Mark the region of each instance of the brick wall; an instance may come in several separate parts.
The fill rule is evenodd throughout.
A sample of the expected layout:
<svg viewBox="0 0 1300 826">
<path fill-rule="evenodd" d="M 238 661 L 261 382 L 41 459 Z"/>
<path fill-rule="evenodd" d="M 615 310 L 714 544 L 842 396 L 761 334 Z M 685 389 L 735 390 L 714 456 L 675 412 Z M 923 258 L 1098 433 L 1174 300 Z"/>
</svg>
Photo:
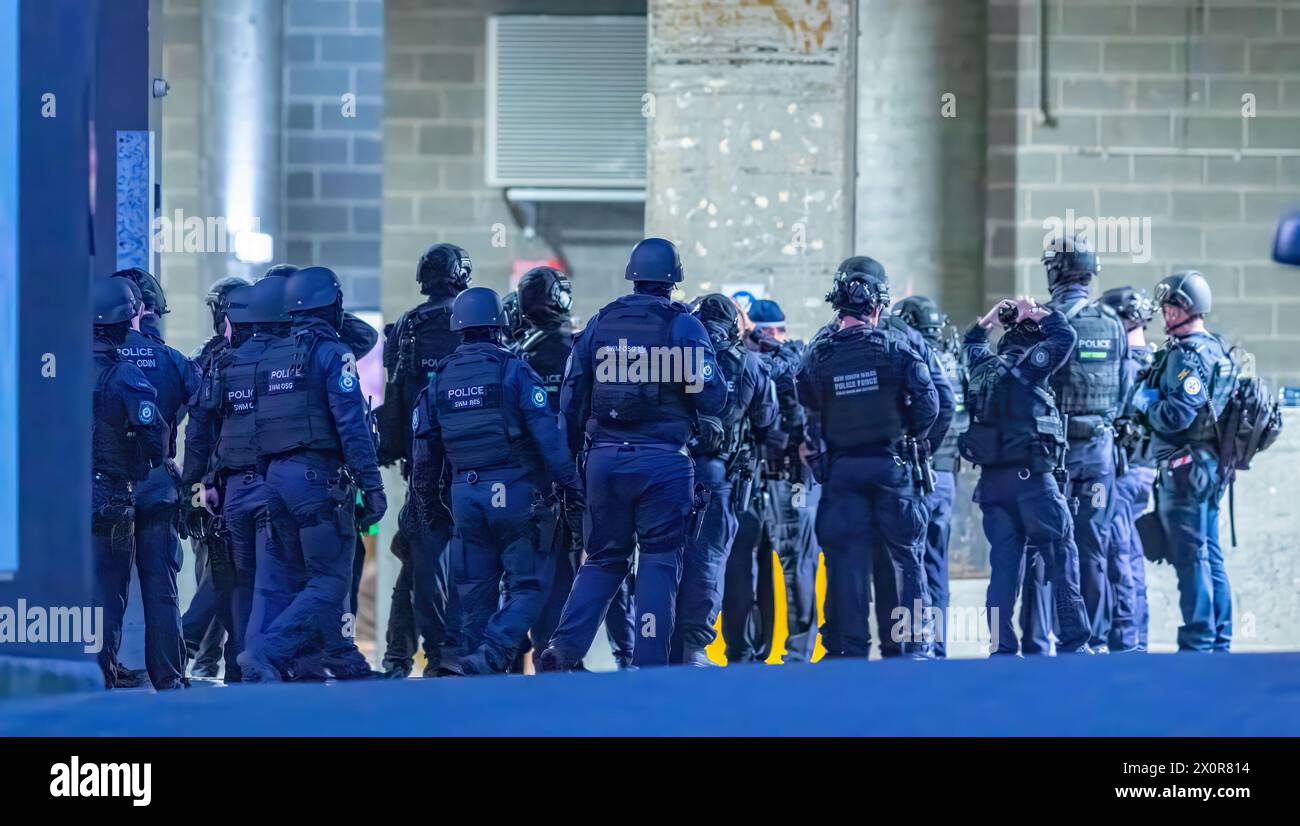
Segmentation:
<svg viewBox="0 0 1300 826">
<path fill-rule="evenodd" d="M 421 300 L 413 275 L 419 256 L 431 244 L 446 240 L 467 248 L 475 264 L 475 284 L 506 290 L 512 259 L 546 259 L 560 252 L 568 261 L 575 284 L 575 311 L 584 316 L 617 294 L 626 253 L 642 233 L 642 205 L 543 205 L 536 237 L 527 239 L 500 191 L 485 184 L 485 53 L 487 16 L 497 13 L 548 14 L 645 14 L 645 0 L 486 0 L 470 3 L 447 0 L 388 0 L 385 4 L 386 48 L 383 184 L 383 310 L 390 319 Z M 504 226 L 503 245 L 493 246 L 494 224 Z"/>
<path fill-rule="evenodd" d="M 384 5 L 382 0 L 286 0 L 283 49 L 283 92 L 284 110 L 282 156 L 285 233 L 276 257 L 300 265 L 319 263 L 335 268 L 344 282 L 346 303 L 353 309 L 379 308 L 383 137 Z M 343 95 L 352 94 L 354 106 L 345 116 Z"/>
<path fill-rule="evenodd" d="M 985 302 L 1015 290 L 1045 294 L 1046 286 L 1040 263 L 1044 219 L 1074 210 L 1080 216 L 1130 216 L 1151 218 L 1151 260 L 1141 264 L 1125 253 L 1103 254 L 1102 286 L 1132 284 L 1149 287 L 1176 268 L 1195 267 L 1205 273 L 1214 288 L 1215 308 L 1209 326 L 1245 343 L 1256 354 L 1263 374 L 1300 379 L 1300 281 L 1296 272 L 1270 263 L 1271 241 L 1277 218 L 1288 205 L 1300 205 L 1300 3 L 1295 0 L 1104 0 L 1051 0 L 1047 19 L 1050 125 L 1037 120 L 1039 3 L 990 0 L 988 67 L 988 189 Z M 1243 117 L 1243 96 L 1254 95 L 1255 117 Z"/>
</svg>

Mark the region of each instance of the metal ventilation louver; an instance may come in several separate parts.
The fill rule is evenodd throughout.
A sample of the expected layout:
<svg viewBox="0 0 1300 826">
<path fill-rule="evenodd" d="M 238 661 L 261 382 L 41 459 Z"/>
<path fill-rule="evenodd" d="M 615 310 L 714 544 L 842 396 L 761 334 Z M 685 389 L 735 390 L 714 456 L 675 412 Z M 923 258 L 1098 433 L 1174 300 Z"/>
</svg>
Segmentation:
<svg viewBox="0 0 1300 826">
<path fill-rule="evenodd" d="M 487 184 L 499 187 L 643 187 L 645 180 L 647 123 L 641 112 L 647 89 L 646 18 L 631 16 L 592 16 L 502 15 L 489 19 L 487 66 Z"/>
</svg>

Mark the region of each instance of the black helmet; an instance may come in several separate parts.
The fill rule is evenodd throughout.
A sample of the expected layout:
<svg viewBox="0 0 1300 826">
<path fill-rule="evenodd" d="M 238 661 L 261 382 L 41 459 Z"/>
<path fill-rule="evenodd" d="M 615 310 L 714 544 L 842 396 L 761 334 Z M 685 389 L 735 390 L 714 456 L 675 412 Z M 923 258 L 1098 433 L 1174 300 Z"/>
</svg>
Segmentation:
<svg viewBox="0 0 1300 826">
<path fill-rule="evenodd" d="M 531 322 L 540 328 L 556 327 L 569 319 L 572 302 L 572 290 L 570 281 L 564 273 L 552 267 L 540 266 L 530 270 L 523 275 L 518 284 L 518 301 L 520 312 Z"/>
<path fill-rule="evenodd" d="M 215 282 L 210 288 L 206 297 L 206 303 L 211 312 L 214 332 L 220 334 L 228 305 L 229 295 L 236 288 L 251 284 L 246 279 L 236 276 L 227 276 Z"/>
<path fill-rule="evenodd" d="M 677 283 L 683 280 L 683 267 L 676 247 L 668 240 L 653 237 L 644 239 L 636 244 L 631 252 L 625 272 L 625 279 L 632 281 Z"/>
<path fill-rule="evenodd" d="M 1107 289 L 1100 297 L 1101 302 L 1113 308 L 1122 320 L 1134 327 L 1146 328 L 1155 312 L 1155 305 L 1146 290 L 1138 290 L 1128 286 Z"/>
<path fill-rule="evenodd" d="M 311 266 L 297 271 L 287 278 L 284 289 L 285 308 L 291 313 L 341 304 L 342 298 L 342 287 L 336 274 L 328 268 L 319 266 Z"/>
<path fill-rule="evenodd" d="M 111 277 L 106 279 L 100 278 L 95 280 L 92 291 L 94 318 L 94 325 L 111 325 L 129 321 L 139 312 L 141 304 L 132 288 L 129 279 Z"/>
<path fill-rule="evenodd" d="M 148 311 L 160 316 L 169 312 L 164 292 L 160 283 L 153 275 L 138 267 L 133 267 L 115 272 L 114 276 L 128 278 L 138 286 L 144 306 Z"/>
<path fill-rule="evenodd" d="M 452 307 L 451 328 L 454 332 L 476 327 L 505 327 L 506 321 L 501 300 L 492 289 L 484 287 L 467 288 L 456 296 Z"/>
<path fill-rule="evenodd" d="M 299 271 L 301 268 L 291 264 L 282 263 L 274 265 L 267 269 L 261 278 L 263 279 L 271 277 L 287 277 Z"/>
<path fill-rule="evenodd" d="M 264 324 L 287 323 L 292 321 L 285 304 L 285 294 L 289 282 L 287 278 L 274 277 L 268 278 L 264 277 L 252 286 L 250 297 L 251 321 Z"/>
<path fill-rule="evenodd" d="M 521 311 L 518 292 L 512 291 L 502 297 L 502 311 L 505 318 L 507 334 L 512 340 L 518 340 L 522 338 L 524 333 L 528 328 L 528 324 Z"/>
<path fill-rule="evenodd" d="M 1156 286 L 1155 301 L 1160 306 L 1171 304 L 1179 307 L 1192 316 L 1200 316 L 1210 312 L 1212 303 L 1212 295 L 1210 287 L 1206 279 L 1199 271 L 1190 270 L 1178 272 L 1161 280 Z"/>
<path fill-rule="evenodd" d="M 868 314 L 879 308 L 888 307 L 890 300 L 888 280 L 883 265 L 874 259 L 864 256 L 853 256 L 843 261 L 836 273 L 832 287 L 824 298 L 836 309 L 855 315 Z"/>
<path fill-rule="evenodd" d="M 440 243 L 429 247 L 420 259 L 417 267 L 416 280 L 420 284 L 422 293 L 429 295 L 440 293 L 456 294 L 469 287 L 472 280 L 472 263 L 467 251 L 456 245 L 448 243 Z"/>
<path fill-rule="evenodd" d="M 232 325 L 237 324 L 245 324 L 257 321 L 254 300 L 254 285 L 241 285 L 232 289 L 226 297 L 226 316 Z"/>
<path fill-rule="evenodd" d="M 1084 236 L 1062 236 L 1054 240 L 1043 253 L 1042 261 L 1046 268 L 1049 289 L 1053 288 L 1059 283 L 1078 283 L 1087 284 L 1100 270 L 1100 262 L 1089 241 Z"/>
<path fill-rule="evenodd" d="M 947 316 L 943 314 L 935 301 L 925 296 L 914 295 L 904 298 L 893 307 L 893 313 L 898 316 L 909 326 L 926 336 L 937 337 L 948 321 Z"/>
<path fill-rule="evenodd" d="M 722 293 L 710 293 L 699 298 L 692 310 L 711 333 L 717 333 L 717 338 L 727 341 L 736 341 L 739 337 L 739 312 L 734 302 Z"/>
</svg>

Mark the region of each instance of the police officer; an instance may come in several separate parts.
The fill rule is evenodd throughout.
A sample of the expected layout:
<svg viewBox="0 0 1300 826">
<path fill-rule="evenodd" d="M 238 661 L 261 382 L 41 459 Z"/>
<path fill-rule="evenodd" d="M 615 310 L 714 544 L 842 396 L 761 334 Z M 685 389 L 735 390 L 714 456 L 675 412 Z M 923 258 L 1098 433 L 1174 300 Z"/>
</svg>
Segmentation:
<svg viewBox="0 0 1300 826">
<path fill-rule="evenodd" d="M 1159 281 L 1155 294 L 1169 339 L 1134 398 L 1134 408 L 1142 413 L 1151 431 L 1153 451 L 1157 469 L 1157 510 L 1177 577 L 1183 623 L 1178 630 L 1178 647 L 1184 651 L 1229 651 L 1232 632 L 1232 610 L 1230 586 L 1219 541 L 1218 516 L 1226 481 L 1220 477 L 1217 455 L 1216 423 L 1234 388 L 1228 379 L 1234 368 L 1223 341 L 1207 330 L 1204 319 L 1213 306 L 1210 286 L 1200 271 L 1181 271 Z"/>
<path fill-rule="evenodd" d="M 714 628 L 721 606 L 724 570 L 737 527 L 736 510 L 749 511 L 753 492 L 758 489 L 757 458 L 751 456 L 749 433 L 764 431 L 776 422 L 777 409 L 773 386 L 759 358 L 745 347 L 740 336 L 738 309 L 731 299 L 721 293 L 705 294 L 694 311 L 708 334 L 728 391 L 723 407 L 716 415 L 699 415 L 700 431 L 689 447 L 695 463 L 695 479 L 708 490 L 708 500 L 698 533 L 688 538 L 678 595 L 671 662 L 706 667 L 713 665 L 705 650 L 717 636 Z"/>
<path fill-rule="evenodd" d="M 967 400 L 972 422 L 958 440 L 961 457 L 982 468 L 974 498 L 983 511 L 983 527 L 990 546 L 991 573 L 986 603 L 995 654 L 1017 654 L 1019 647 L 1012 621 L 1017 588 L 1026 562 L 1026 549 L 1043 558 L 1059 624 L 1058 653 L 1089 653 L 1090 630 L 1079 585 L 1078 552 L 1074 542 L 1070 511 L 1060 485 L 1065 439 L 1064 426 L 1048 381 L 1072 356 L 1077 337 L 1063 313 L 1022 300 L 1002 300 L 966 332 L 964 345 L 969 374 Z M 1005 329 L 996 353 L 989 347 L 989 334 L 996 325 Z"/>
<path fill-rule="evenodd" d="M 928 513 L 925 559 L 926 578 L 932 604 L 942 622 L 936 630 L 935 657 L 946 657 L 947 615 L 949 589 L 948 576 L 948 550 L 956 484 L 956 474 L 960 469 L 960 460 L 957 448 L 958 435 L 970 425 L 965 403 L 967 380 L 966 369 L 955 341 L 942 338 L 947 325 L 947 317 L 932 299 L 922 296 L 909 296 L 894 306 L 894 314 L 923 336 L 942 368 L 954 395 L 953 423 L 940 443 L 933 446 L 934 488 L 926 497 Z"/>
<path fill-rule="evenodd" d="M 401 460 L 403 476 L 409 479 L 412 412 L 420 391 L 428 384 L 437 362 L 459 347 L 460 339 L 449 327 L 454 298 L 472 283 L 472 263 L 467 252 L 455 244 L 439 243 L 428 248 L 417 265 L 416 280 L 426 301 L 401 315 L 386 338 L 384 356 L 387 379 L 384 404 L 378 411 L 381 442 L 379 458 L 384 465 Z M 425 676 L 436 675 L 443 645 L 449 635 L 449 614 L 454 597 L 449 584 L 448 545 L 454 541 L 451 514 L 436 498 L 427 504 L 436 511 L 423 517 L 408 498 L 398 517 L 409 558 L 403 560 L 392 598 L 383 667 L 390 678 L 408 677 L 421 636 L 427 660 Z"/>
<path fill-rule="evenodd" d="M 611 601 L 627 577 L 635 545 L 639 550 L 634 611 L 638 635 L 634 655 L 635 666 L 667 664 L 683 555 L 695 500 L 694 465 L 686 449 L 699 415 L 715 415 L 724 404 L 727 390 L 706 331 L 685 305 L 670 300 L 673 287 L 684 275 L 675 245 L 661 238 L 646 238 L 633 248 L 624 276 L 634 282 L 634 292 L 603 307 L 577 338 L 561 392 L 561 407 L 570 453 L 584 452 L 585 489 L 593 518 L 586 525 L 587 558 L 578 572 L 557 629 L 540 660 L 541 670 L 568 670 L 584 656 Z"/>
<path fill-rule="evenodd" d="M 180 519 L 180 472 L 175 464 L 177 428 L 186 415 L 189 400 L 198 388 L 199 378 L 195 365 L 180 352 L 166 345 L 160 333 L 160 316 L 169 312 L 162 287 L 152 275 L 137 267 L 114 273 L 139 289 L 143 305 L 137 328 L 130 330 L 120 352 L 122 356 L 135 362 L 157 393 L 157 409 L 171 432 L 167 462 L 155 469 L 134 489 L 136 558 L 145 623 L 146 667 L 154 684 L 171 684 L 184 675 L 186 662 L 176 579 L 182 564 L 179 530 L 183 528 Z"/>
<path fill-rule="evenodd" d="M 923 561 L 925 533 L 924 494 L 917 482 L 917 442 L 926 439 L 939 414 L 939 401 L 925 357 L 880 322 L 889 298 L 882 268 L 879 273 L 840 269 L 827 299 L 838 314 L 838 329 L 819 338 L 807 351 L 798 380 L 799 397 L 807 413 L 807 440 L 802 453 L 825 487 L 817 516 L 816 534 L 827 556 L 826 622 L 821 632 L 829 657 L 866 657 L 870 654 L 869 608 L 873 553 L 878 546 L 890 556 L 888 582 L 877 581 L 877 590 L 890 589 L 904 615 L 892 617 L 889 634 L 903 653 L 923 658 L 932 652 L 931 621 Z"/>
<path fill-rule="evenodd" d="M 96 602 L 104 611 L 104 644 L 97 656 L 107 688 L 126 687 L 124 669 L 117 660 L 135 545 L 133 487 L 147 478 L 151 468 L 161 467 L 167 458 L 171 432 L 157 405 L 157 394 L 135 362 L 120 355 L 133 324 L 138 324 L 140 301 L 126 279 L 98 279 L 93 286 L 94 332 L 93 350 L 97 376 L 93 392 L 92 466 L 92 536 L 95 555 Z M 179 688 L 185 684 L 174 662 L 156 657 L 147 660 L 150 678 L 156 690 Z"/>
<path fill-rule="evenodd" d="M 217 677 L 222 656 L 228 610 L 217 597 L 213 585 L 210 552 L 219 543 L 213 539 L 213 517 L 193 495 L 206 468 L 191 460 L 189 444 L 196 435 L 195 401 L 191 399 L 189 420 L 186 429 L 186 451 L 181 477 L 180 495 L 183 518 L 195 558 L 196 592 L 182 617 L 182 630 L 187 653 L 192 658 L 191 675 L 201 677 Z M 229 348 L 228 328 L 226 317 L 230 293 L 237 287 L 251 284 L 242 277 L 230 276 L 217 280 L 209 290 L 205 301 L 212 318 L 213 336 L 189 356 L 199 375 L 200 393 L 220 356 Z M 228 670 L 235 666 L 236 651 L 228 651 L 226 657 Z M 229 567 L 225 558 L 216 561 L 217 568 Z M 210 432 L 204 434 L 209 441 L 215 436 Z M 218 555 L 222 555 L 224 548 L 216 547 Z M 222 578 L 228 570 L 222 570 Z"/>
<path fill-rule="evenodd" d="M 798 453 L 804 439 L 805 413 L 798 401 L 796 379 L 802 363 L 803 342 L 787 338 L 784 313 L 776 301 L 750 298 L 747 316 L 753 327 L 745 336 L 745 346 L 758 355 L 767 369 L 777 397 L 778 418 L 757 443 L 763 460 L 764 507 L 741 512 L 736 538 L 728 558 L 723 599 L 722 622 L 728 664 L 765 660 L 770 652 L 775 612 L 771 556 L 775 549 L 785 582 L 787 629 L 784 663 L 811 661 L 817 634 L 817 606 L 815 584 L 818 559 L 813 520 L 820 491 Z"/>
<path fill-rule="evenodd" d="M 1114 515 L 1109 547 L 1110 579 L 1113 592 L 1109 645 L 1111 653 L 1147 650 L 1149 618 L 1143 546 L 1135 522 L 1147 509 L 1155 477 L 1155 462 L 1150 450 L 1150 437 L 1137 422 L 1130 394 L 1117 427 L 1117 436 L 1124 454 L 1124 467 L 1117 477 L 1114 492 Z M 1145 329 L 1153 316 L 1155 305 L 1146 292 L 1129 287 L 1116 287 L 1103 293 L 1101 300 L 1114 309 L 1124 323 L 1128 340 L 1128 356 L 1124 363 L 1126 385 L 1136 390 L 1154 362 L 1155 350 L 1145 339 Z"/>
<path fill-rule="evenodd" d="M 461 542 L 451 562 L 463 618 L 460 639 L 463 656 L 444 654 L 440 670 L 459 675 L 501 673 L 511 666 L 545 599 L 551 566 L 542 556 L 557 551 L 541 534 L 542 511 L 550 507 L 553 483 L 560 488 L 566 512 L 580 529 L 583 504 L 576 468 L 566 448 L 557 417 L 551 412 L 542 378 L 530 366 L 503 346 L 502 332 L 507 322 L 498 295 L 487 287 L 465 289 L 454 301 L 451 325 L 465 342 L 439 363 L 413 414 L 413 489 L 423 502 L 436 496 L 444 458 L 450 470 L 452 510 Z"/>
<path fill-rule="evenodd" d="M 551 413 L 558 415 L 561 386 L 567 361 L 573 346 L 571 282 L 563 272 L 548 266 L 540 266 L 530 270 L 521 277 L 515 297 L 517 311 L 515 352 L 542 377 Z M 572 585 L 574 574 L 581 560 L 581 531 L 566 537 L 566 548 L 557 549 L 551 558 L 555 566 L 548 595 L 534 624 L 531 633 L 539 655 L 553 633 Z M 629 584 L 633 578 L 630 573 L 613 600 L 605 619 L 606 632 L 617 666 L 625 669 L 631 665 L 635 640 Z M 556 529 L 557 514 L 550 514 L 542 526 L 543 537 L 550 536 Z M 558 529 L 567 530 L 561 523 Z"/>
<path fill-rule="evenodd" d="M 1101 265 L 1085 238 L 1064 236 L 1049 247 L 1043 258 L 1052 299 L 1047 306 L 1061 313 L 1076 332 L 1078 343 L 1068 362 L 1051 379 L 1060 412 L 1066 419 L 1068 449 L 1065 468 L 1069 476 L 1066 497 L 1073 515 L 1074 535 L 1079 554 L 1080 583 L 1089 619 L 1091 649 L 1104 654 L 1108 649 L 1110 605 L 1108 550 L 1116 470 L 1114 426 L 1127 396 L 1124 366 L 1127 355 L 1127 336 L 1122 322 L 1107 304 L 1089 299 L 1088 290 Z M 1034 648 L 1046 650 L 1051 622 L 1050 599 L 1041 586 L 1040 566 L 1027 569 L 1022 624 Z"/>
<path fill-rule="evenodd" d="M 353 356 L 337 335 L 343 319 L 341 286 L 336 275 L 325 267 L 310 267 L 291 274 L 284 284 L 284 302 L 294 320 L 291 335 L 268 344 L 257 368 L 255 423 L 260 466 L 265 467 L 269 521 L 288 554 L 301 555 L 306 583 L 260 636 L 249 640 L 238 659 L 245 680 L 274 681 L 302 653 L 319 642 L 324 666 L 337 680 L 371 676 L 370 668 L 350 637 L 343 635 L 342 619 L 347 614 L 357 527 L 354 521 L 355 485 L 360 487 L 363 505 L 362 530 L 381 519 L 386 507 L 370 423 Z"/>
</svg>

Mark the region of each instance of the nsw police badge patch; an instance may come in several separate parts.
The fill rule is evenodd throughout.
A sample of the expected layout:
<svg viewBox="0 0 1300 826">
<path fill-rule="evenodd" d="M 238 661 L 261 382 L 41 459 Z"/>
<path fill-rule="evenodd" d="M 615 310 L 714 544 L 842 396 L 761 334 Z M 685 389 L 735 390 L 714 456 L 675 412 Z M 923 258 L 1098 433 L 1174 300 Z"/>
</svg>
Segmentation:
<svg viewBox="0 0 1300 826">
<path fill-rule="evenodd" d="M 1049 356 L 1046 350 L 1042 349 L 1038 349 L 1031 355 L 1031 361 L 1034 366 L 1041 368 L 1047 366 L 1049 360 Z"/>
<path fill-rule="evenodd" d="M 1183 383 L 1183 389 L 1186 394 L 1190 396 L 1196 396 L 1201 392 L 1202 386 L 1200 380 L 1195 376 L 1188 376 Z"/>
<path fill-rule="evenodd" d="M 156 419 L 156 409 L 154 404 L 149 401 L 141 401 L 139 405 L 138 414 L 140 421 L 145 424 L 150 424 Z"/>
<path fill-rule="evenodd" d="M 351 392 L 357 387 L 357 380 L 354 376 L 344 373 L 340 375 L 338 384 L 341 391 L 346 392 Z"/>
<path fill-rule="evenodd" d="M 547 394 L 544 388 L 537 386 L 533 386 L 531 393 L 531 399 L 534 406 L 539 409 L 543 408 L 547 406 Z"/>
</svg>

